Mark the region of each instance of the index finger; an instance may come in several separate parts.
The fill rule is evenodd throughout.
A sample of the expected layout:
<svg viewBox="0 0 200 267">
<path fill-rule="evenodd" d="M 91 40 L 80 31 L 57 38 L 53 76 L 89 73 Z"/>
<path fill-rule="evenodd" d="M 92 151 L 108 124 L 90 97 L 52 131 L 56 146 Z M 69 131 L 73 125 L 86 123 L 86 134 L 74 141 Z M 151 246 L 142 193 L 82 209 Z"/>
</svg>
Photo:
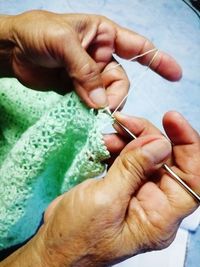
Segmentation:
<svg viewBox="0 0 200 267">
<path fill-rule="evenodd" d="M 115 118 L 126 127 L 135 135 L 138 137 L 139 137 L 151 134 L 162 134 L 159 129 L 155 127 L 152 123 L 147 120 L 146 119 L 133 116 L 126 115 L 122 113 L 118 112 L 115 113 Z M 114 126 L 118 131 L 119 132 L 123 135 L 125 134 L 123 130 L 121 129 L 120 128 L 117 123 Z"/>
<path fill-rule="evenodd" d="M 125 59 L 129 59 L 133 57 L 144 53 L 154 48 L 155 48 L 154 44 L 145 37 L 127 29 L 119 26 L 115 26 L 117 27 L 116 31 L 115 48 L 115 53 L 119 56 Z M 163 52 L 159 51 L 159 52 L 155 59 L 152 63 L 150 67 L 151 69 L 163 77 L 171 81 L 176 81 L 180 79 L 182 75 L 182 71 L 180 65 L 172 57 L 167 54 Z M 139 59 L 137 61 L 143 65 L 148 65 L 152 58 L 154 54 L 150 53 Z"/>
</svg>

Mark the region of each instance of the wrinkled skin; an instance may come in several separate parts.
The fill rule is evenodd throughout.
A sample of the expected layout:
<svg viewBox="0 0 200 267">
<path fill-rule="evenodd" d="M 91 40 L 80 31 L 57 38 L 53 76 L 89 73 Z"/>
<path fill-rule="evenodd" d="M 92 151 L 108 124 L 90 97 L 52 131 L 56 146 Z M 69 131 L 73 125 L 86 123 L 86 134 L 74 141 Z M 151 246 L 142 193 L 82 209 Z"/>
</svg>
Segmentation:
<svg viewBox="0 0 200 267">
<path fill-rule="evenodd" d="M 170 111 L 164 118 L 163 122 L 166 133 L 174 145 L 172 156 L 170 144 L 151 123 L 142 119 L 127 117 L 117 114 L 117 119 L 140 137 L 126 145 L 109 170 L 105 178 L 100 180 L 91 179 L 79 185 L 53 202 L 45 213 L 45 222 L 41 229 L 41 233 L 45 247 L 45 258 L 49 266 L 107 266 L 131 256 L 145 251 L 165 248 L 173 241 L 182 219 L 195 210 L 198 206 L 194 199 L 177 183 L 163 171 L 158 170 L 168 156 L 168 162 L 176 173 L 191 186 L 194 191 L 200 194 L 200 137 L 180 114 Z M 119 151 L 124 145 L 124 136 L 116 135 Z M 148 152 L 143 149 L 149 145 Z M 108 144 L 111 137 L 107 136 Z M 156 177 L 156 181 L 152 180 Z"/>
<path fill-rule="evenodd" d="M 1 72 L 0 76 L 12 76 L 16 77 L 24 84 L 34 89 L 45 90 L 53 89 L 61 93 L 71 90 L 74 87 L 77 92 L 84 101 L 91 107 L 99 107 L 109 104 L 111 109 L 115 108 L 120 101 L 128 91 L 129 83 L 126 75 L 121 67 L 105 72 L 108 68 L 113 67 L 116 63 L 112 56 L 114 52 L 121 57 L 127 59 L 147 51 L 155 47 L 144 37 L 127 29 L 121 27 L 107 18 L 95 15 L 75 14 L 58 14 L 45 11 L 31 11 L 15 16 L 10 16 L 0 19 L 0 27 L 2 34 L 0 32 L 0 55 L 2 59 L 0 62 Z M 155 72 L 172 81 L 180 79 L 181 75 L 181 70 L 178 64 L 169 56 L 163 52 L 159 52 L 151 67 Z M 108 103 L 94 103 L 89 97 L 92 90 L 105 87 Z M 153 56 L 153 52 L 140 59 L 140 63 L 147 65 Z M 97 100 L 101 99 L 99 94 Z M 1 20 L 6 21 L 1 24 Z"/>
<path fill-rule="evenodd" d="M 163 119 L 164 128 L 174 147 L 163 137 L 157 129 L 146 120 L 130 117 L 124 117 L 116 114 L 117 118 L 140 138 L 131 142 L 127 142 L 127 136 L 116 126 L 119 133 L 114 135 L 105 136 L 105 142 L 112 155 L 113 163 L 104 179 L 89 179 L 58 198 L 51 203 L 45 214 L 45 222 L 33 239 L 1 263 L 1 267 L 46 266 L 50 267 L 69 266 L 107 266 L 131 256 L 149 250 L 162 249 L 171 243 L 175 236 L 179 225 L 183 218 L 195 210 L 198 206 L 192 197 L 186 192 L 170 177 L 159 168 L 167 159 L 169 164 L 195 192 L 200 193 L 200 144 L 199 135 L 179 113 L 169 112 Z M 113 52 L 123 58 L 129 58 L 154 48 L 152 44 L 145 38 L 116 24 L 105 17 L 90 15 L 57 14 L 44 11 L 33 11 L 15 16 L 0 16 L 0 62 L 1 76 L 17 77 L 22 83 L 35 89 L 46 90 L 52 87 L 61 92 L 69 91 L 73 87 L 89 107 L 100 107 L 90 99 L 91 92 L 97 88 L 105 88 L 109 106 L 113 110 L 128 90 L 129 84 L 126 74 L 120 66 L 107 72 L 105 71 L 116 64 L 112 56 Z M 178 80 L 181 76 L 181 70 L 178 64 L 166 54 L 160 52 L 150 67 L 157 73 L 170 80 Z M 150 54 L 140 59 L 139 63 L 147 65 L 153 56 Z"/>
</svg>

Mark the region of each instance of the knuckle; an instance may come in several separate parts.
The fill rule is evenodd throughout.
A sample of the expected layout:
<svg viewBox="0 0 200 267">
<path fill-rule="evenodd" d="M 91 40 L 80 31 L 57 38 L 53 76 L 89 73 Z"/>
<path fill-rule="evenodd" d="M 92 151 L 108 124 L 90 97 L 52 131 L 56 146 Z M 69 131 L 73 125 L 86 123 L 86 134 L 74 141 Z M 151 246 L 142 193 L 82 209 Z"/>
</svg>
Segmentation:
<svg viewBox="0 0 200 267">
<path fill-rule="evenodd" d="M 151 48 L 151 44 L 149 40 L 143 36 L 139 37 L 143 39 L 142 42 L 141 48 L 138 54 L 141 54 L 145 51 L 149 49 L 150 46 Z"/>
<path fill-rule="evenodd" d="M 118 161 L 119 167 L 123 177 L 132 185 L 134 181 L 134 185 L 138 186 L 138 184 L 140 184 L 144 178 L 145 170 L 144 172 L 143 163 L 142 165 L 137 155 L 137 153 L 128 152 L 121 156 L 119 156 Z"/>
<path fill-rule="evenodd" d="M 98 18 L 100 22 L 106 22 L 110 20 L 106 17 L 107 16 L 102 15 L 97 15 L 97 19 Z"/>
<path fill-rule="evenodd" d="M 113 202 L 113 198 L 108 194 L 102 190 L 97 190 L 94 195 L 94 204 L 96 208 L 97 209 L 101 211 L 102 210 L 107 210 L 112 206 Z"/>
<path fill-rule="evenodd" d="M 44 46 L 47 52 L 54 58 L 59 58 L 63 63 L 65 62 L 65 58 L 64 47 L 62 44 L 65 44 L 69 38 L 72 39 L 74 34 L 71 29 L 62 27 L 62 25 L 58 24 L 54 24 L 52 25 L 48 25 L 46 28 L 46 30 L 43 35 Z"/>
<path fill-rule="evenodd" d="M 109 74 L 112 75 L 115 80 L 119 80 L 123 79 L 125 81 L 129 82 L 129 79 L 126 73 L 126 72 L 122 66 L 118 65 L 119 63 L 117 61 L 113 61 L 113 62 L 109 64 L 109 68 L 111 68 L 111 70 L 109 70 Z"/>
<path fill-rule="evenodd" d="M 103 180 L 97 180 L 93 178 L 86 180 L 80 184 L 79 183 L 78 194 L 79 199 L 80 197 L 81 202 L 88 201 L 88 199 L 93 208 L 94 206 L 95 208 L 95 213 L 97 210 L 100 211 L 103 209 L 105 209 L 112 205 L 113 201 L 113 198 L 111 194 L 107 194 L 105 190 L 103 190 L 102 183 Z"/>
<path fill-rule="evenodd" d="M 79 68 L 78 67 L 72 75 L 76 80 L 78 80 L 83 83 L 88 82 L 92 82 L 99 78 L 100 73 L 99 68 L 98 70 L 97 66 L 93 66 L 95 65 L 90 63 L 92 62 L 88 62 L 84 64 Z"/>
<path fill-rule="evenodd" d="M 151 126 L 152 126 L 149 120 L 148 120 L 144 118 L 140 118 L 141 127 L 143 130 L 142 131 L 143 135 L 147 134 L 151 132 Z"/>
<path fill-rule="evenodd" d="M 149 120 L 148 120 L 144 118 L 140 118 L 142 124 L 144 128 L 145 128 L 149 127 L 150 123 Z"/>
<path fill-rule="evenodd" d="M 110 206 L 111 208 L 112 204 L 110 200 L 109 202 L 109 197 L 104 195 L 104 194 L 97 193 L 99 194 L 95 194 L 94 203 L 95 210 L 101 213 L 104 209 L 104 211 L 107 210 L 108 212 L 109 208 Z"/>
<path fill-rule="evenodd" d="M 72 32 L 71 28 L 67 27 L 61 27 L 63 26 L 59 24 L 57 25 L 54 24 L 54 30 L 51 30 L 51 36 L 53 39 L 54 37 L 57 42 L 64 43 L 70 38 L 72 39 L 73 35 L 73 30 Z M 48 31 L 47 34 L 49 34 Z"/>
</svg>

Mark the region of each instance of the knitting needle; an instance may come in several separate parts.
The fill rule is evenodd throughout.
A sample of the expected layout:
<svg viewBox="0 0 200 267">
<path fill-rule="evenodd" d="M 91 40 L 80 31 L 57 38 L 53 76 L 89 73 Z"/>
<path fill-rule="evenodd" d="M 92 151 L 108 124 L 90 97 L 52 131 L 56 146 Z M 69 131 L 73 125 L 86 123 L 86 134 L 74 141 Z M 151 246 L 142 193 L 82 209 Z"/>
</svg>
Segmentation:
<svg viewBox="0 0 200 267">
<path fill-rule="evenodd" d="M 199 204 L 200 202 L 200 196 L 196 193 L 180 178 L 167 164 L 163 164 L 162 167 L 169 175 L 187 191 Z M 118 121 L 113 116 L 115 113 L 124 102 L 128 96 L 129 92 L 122 100 L 112 114 L 110 111 L 108 107 L 104 109 L 110 116 L 114 118 L 115 122 L 127 133 L 134 139 L 138 139 L 137 138 L 131 131 Z M 134 58 L 133 58 L 129 60 L 131 61 L 134 59 L 134 61 L 137 57 L 141 57 L 151 52 L 154 52 L 155 50 L 155 53 L 148 65 L 146 70 L 148 70 L 158 54 L 158 49 L 154 48 L 155 49 L 150 50 L 143 54 L 139 55 Z M 143 76 L 144 72 L 141 76 L 142 78 Z M 122 65 L 120 64 L 119 64 L 117 65 Z"/>
<path fill-rule="evenodd" d="M 162 167 L 172 178 L 182 186 L 185 190 L 186 191 L 199 203 L 200 203 L 200 196 L 196 193 L 181 179 L 167 164 L 163 164 Z M 137 139 L 137 137 L 127 128 L 115 118 L 114 117 L 114 121 L 128 134 L 134 139 Z"/>
</svg>

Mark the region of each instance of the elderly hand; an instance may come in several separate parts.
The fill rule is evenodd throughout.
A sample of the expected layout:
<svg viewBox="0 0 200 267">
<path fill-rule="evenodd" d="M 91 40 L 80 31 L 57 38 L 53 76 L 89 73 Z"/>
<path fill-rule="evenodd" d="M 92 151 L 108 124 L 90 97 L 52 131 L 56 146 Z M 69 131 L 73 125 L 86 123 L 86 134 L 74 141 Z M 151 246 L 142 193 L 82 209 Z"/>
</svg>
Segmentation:
<svg viewBox="0 0 200 267">
<path fill-rule="evenodd" d="M 35 89 L 44 90 L 53 88 L 60 92 L 65 92 L 72 89 L 72 82 L 75 89 L 82 99 L 91 107 L 97 107 L 106 106 L 108 102 L 111 109 L 115 108 L 127 92 L 129 85 L 127 76 L 120 66 L 112 70 L 108 73 L 104 73 L 107 69 L 116 64 L 112 56 L 114 53 L 123 58 L 127 59 L 151 49 L 154 47 L 147 39 L 127 29 L 121 27 L 105 17 L 95 15 L 69 14 L 57 14 L 45 11 L 30 11 L 28 12 L 14 16 L 0 16 L 0 67 L 1 71 L 0 76 L 13 76 L 17 78 L 24 84 Z M 181 70 L 177 63 L 169 56 L 160 51 L 157 57 L 151 66 L 152 69 L 164 77 L 170 80 L 178 80 L 181 76 Z M 142 64 L 147 65 L 152 57 L 152 53 L 138 60 Z"/>
<path fill-rule="evenodd" d="M 45 214 L 45 222 L 38 233 L 31 242 L 32 252 L 31 257 L 27 257 L 27 262 L 32 261 L 33 255 L 38 258 L 37 266 L 96 266 L 107 266 L 123 260 L 134 255 L 145 251 L 165 248 L 173 241 L 182 219 L 195 210 L 199 206 L 190 195 L 166 173 L 160 170 L 161 165 L 169 158 L 169 163 L 176 173 L 196 192 L 200 194 L 200 139 L 198 134 L 179 113 L 170 112 L 165 115 L 163 122 L 166 133 L 173 144 L 173 148 L 154 126 L 145 120 L 116 114 L 117 119 L 140 137 L 127 144 L 113 164 L 104 179 L 89 179 L 58 198 L 50 205 Z M 119 150 L 124 146 L 123 132 L 114 136 Z M 109 143 L 109 136 L 105 143 Z M 7 259 L 8 264 L 2 266 L 10 266 Z M 21 258 L 24 253 L 20 253 Z"/>
</svg>

